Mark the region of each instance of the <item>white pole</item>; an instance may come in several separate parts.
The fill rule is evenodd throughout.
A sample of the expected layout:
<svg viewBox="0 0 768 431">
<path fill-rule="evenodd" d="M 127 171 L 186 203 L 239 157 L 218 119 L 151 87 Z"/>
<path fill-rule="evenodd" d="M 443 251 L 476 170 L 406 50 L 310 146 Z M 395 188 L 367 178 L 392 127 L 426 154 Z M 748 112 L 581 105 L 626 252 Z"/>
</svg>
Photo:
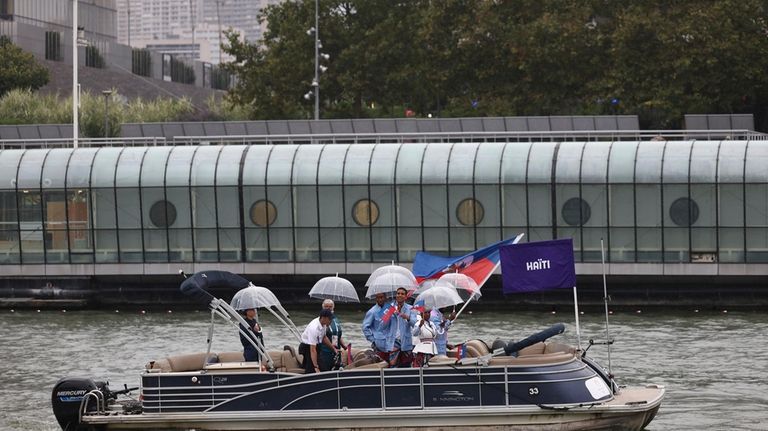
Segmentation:
<svg viewBox="0 0 768 431">
<path fill-rule="evenodd" d="M 78 0 L 73 0 L 72 19 L 72 69 L 73 79 L 72 90 L 73 130 L 73 146 L 76 150 L 78 148 L 79 126 L 79 114 L 78 110 L 79 106 L 78 75 Z"/>
<path fill-rule="evenodd" d="M 576 330 L 577 338 L 577 345 L 579 350 L 581 350 L 580 332 L 579 315 L 578 305 L 577 290 L 576 286 L 573 286 L 574 301 L 575 319 Z"/>
<path fill-rule="evenodd" d="M 607 287 L 606 278 L 605 261 L 604 242 L 601 237 L 601 250 L 602 272 L 604 292 L 605 320 L 605 325 L 606 339 L 608 358 L 608 370 L 609 376 L 612 376 L 611 363 L 611 342 L 609 334 L 609 326 L 608 315 L 609 317 L 608 302 Z"/>
<path fill-rule="evenodd" d="M 319 47 L 320 43 L 319 34 L 319 0 L 315 0 L 315 70 L 313 86 L 314 84 L 314 120 L 319 120 L 319 107 L 320 105 L 319 100 L 320 94 L 319 71 Z"/>
</svg>

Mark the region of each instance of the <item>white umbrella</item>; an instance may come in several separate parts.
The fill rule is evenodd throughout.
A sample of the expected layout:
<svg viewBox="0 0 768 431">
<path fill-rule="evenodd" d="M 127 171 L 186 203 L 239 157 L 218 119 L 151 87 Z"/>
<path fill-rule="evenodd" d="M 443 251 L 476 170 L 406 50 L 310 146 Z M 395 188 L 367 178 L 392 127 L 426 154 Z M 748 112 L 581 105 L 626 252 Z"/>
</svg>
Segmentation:
<svg viewBox="0 0 768 431">
<path fill-rule="evenodd" d="M 397 265 L 392 264 L 380 267 L 373 271 L 366 282 L 364 286 L 369 286 L 375 279 L 384 274 L 394 273 L 403 275 L 407 277 L 412 281 L 415 286 L 416 282 L 416 279 L 412 272 L 408 269 L 404 267 Z"/>
<path fill-rule="evenodd" d="M 480 298 L 482 296 L 480 289 L 475 280 L 462 273 L 449 273 L 440 277 L 435 285 L 449 285 L 455 288 L 462 298 L 466 300 L 470 298 L 475 300 Z"/>
<path fill-rule="evenodd" d="M 349 280 L 336 276 L 323 277 L 315 283 L 309 293 L 310 298 L 325 299 L 329 299 L 340 302 L 360 302 L 358 295 L 353 285 Z"/>
<path fill-rule="evenodd" d="M 233 297 L 229 305 L 234 309 L 240 311 L 250 309 L 276 307 L 282 311 L 284 311 L 279 301 L 273 293 L 267 288 L 250 284 L 249 286 L 238 291 Z"/>
<path fill-rule="evenodd" d="M 438 280 L 436 279 L 425 279 L 419 284 L 417 289 L 411 294 L 415 297 L 436 284 Z"/>
<path fill-rule="evenodd" d="M 375 297 L 377 294 L 382 293 L 389 296 L 393 296 L 394 292 L 399 288 L 402 287 L 410 291 L 416 288 L 415 280 L 402 273 L 387 272 L 379 275 L 368 284 L 368 288 L 365 297 L 370 299 Z"/>
<path fill-rule="evenodd" d="M 453 306 L 464 302 L 459 295 L 455 288 L 447 284 L 436 284 L 433 286 L 428 288 L 421 293 L 416 301 L 415 305 L 422 305 L 426 310 L 436 309 Z"/>
</svg>

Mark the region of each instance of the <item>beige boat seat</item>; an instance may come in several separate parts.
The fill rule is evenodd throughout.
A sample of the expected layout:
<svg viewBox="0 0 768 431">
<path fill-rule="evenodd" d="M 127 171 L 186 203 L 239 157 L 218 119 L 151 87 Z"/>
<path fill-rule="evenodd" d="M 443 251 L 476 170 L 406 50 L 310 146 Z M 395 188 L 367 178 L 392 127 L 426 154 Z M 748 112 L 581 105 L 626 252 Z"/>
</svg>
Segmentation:
<svg viewBox="0 0 768 431">
<path fill-rule="evenodd" d="M 208 360 L 206 362 L 206 352 L 201 352 L 191 354 L 177 355 L 154 361 L 151 361 L 144 367 L 148 370 L 158 370 L 161 372 L 177 372 L 202 370 L 206 363 L 215 363 L 219 361 L 217 353 L 211 353 L 207 355 Z"/>
<path fill-rule="evenodd" d="M 218 354 L 219 362 L 243 362 L 244 360 L 243 351 L 239 351 L 237 352 L 222 352 Z"/>
<path fill-rule="evenodd" d="M 281 370 L 286 372 L 295 373 L 304 373 L 304 370 L 302 366 L 303 360 L 303 356 L 297 353 L 294 347 L 290 345 L 285 345 L 281 354 Z"/>
<path fill-rule="evenodd" d="M 563 352 L 556 352 L 554 353 L 547 353 L 526 355 L 517 357 L 507 356 L 499 356 L 491 358 L 488 365 L 504 365 L 513 366 L 551 364 L 564 362 L 574 359 L 574 354 Z"/>
</svg>

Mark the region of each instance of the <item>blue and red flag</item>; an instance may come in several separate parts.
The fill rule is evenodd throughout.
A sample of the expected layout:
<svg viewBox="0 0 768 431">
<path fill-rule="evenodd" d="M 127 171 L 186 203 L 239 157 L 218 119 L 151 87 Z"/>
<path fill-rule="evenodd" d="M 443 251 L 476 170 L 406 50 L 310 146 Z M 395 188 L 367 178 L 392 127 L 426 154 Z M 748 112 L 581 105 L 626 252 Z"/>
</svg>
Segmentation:
<svg viewBox="0 0 768 431">
<path fill-rule="evenodd" d="M 503 293 L 532 292 L 557 288 L 571 288 L 576 286 L 576 278 L 572 238 L 565 239 L 508 245 L 501 248 L 501 262 Z"/>
<path fill-rule="evenodd" d="M 424 311 L 425 311 L 425 301 L 422 299 L 416 299 L 416 300 L 413 305 L 412 310 L 416 311 L 420 313 Z"/>
<path fill-rule="evenodd" d="M 384 323 L 388 322 L 391 318 L 397 311 L 397 307 L 395 302 L 391 302 L 388 308 L 382 308 L 382 312 L 381 313 L 380 318 Z"/>
<path fill-rule="evenodd" d="M 522 233 L 515 238 L 500 241 L 460 257 L 445 257 L 433 255 L 422 251 L 416 253 L 413 265 L 413 273 L 419 283 L 427 279 L 438 278 L 447 273 L 462 273 L 471 278 L 481 287 L 500 263 L 500 247 L 514 244 L 522 238 Z"/>
</svg>

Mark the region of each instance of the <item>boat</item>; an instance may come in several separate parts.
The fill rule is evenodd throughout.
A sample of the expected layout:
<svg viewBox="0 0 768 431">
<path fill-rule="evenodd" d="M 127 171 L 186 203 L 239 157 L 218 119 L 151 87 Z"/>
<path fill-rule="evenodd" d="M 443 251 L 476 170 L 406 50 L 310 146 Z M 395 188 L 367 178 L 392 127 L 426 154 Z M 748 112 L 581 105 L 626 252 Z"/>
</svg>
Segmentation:
<svg viewBox="0 0 768 431">
<path fill-rule="evenodd" d="M 55 415 L 63 430 L 162 429 L 232 430 L 278 429 L 398 429 L 425 427 L 474 427 L 489 426 L 509 430 L 643 430 L 658 412 L 665 393 L 664 386 L 651 384 L 640 387 L 620 386 L 607 370 L 579 349 L 550 339 L 565 330 L 564 325 L 558 324 L 519 342 L 469 340 L 454 352 L 446 356 L 435 356 L 425 368 L 388 368 L 368 349 L 359 349 L 346 356 L 338 370 L 305 375 L 299 357 L 292 345 L 277 351 L 266 351 L 258 341 L 256 347 L 264 353 L 265 363 L 243 361 L 242 352 L 212 352 L 210 331 L 207 351 L 158 359 L 148 362 L 140 377 L 140 387 L 112 391 L 106 383 L 87 378 L 61 378 L 53 388 L 52 402 Z M 203 271 L 184 281 L 181 289 L 207 301 L 212 314 L 220 316 L 239 328 L 241 316 L 226 302 L 209 294 L 205 288 L 228 286 L 236 288 L 254 287 L 241 277 L 222 271 Z M 268 308 L 290 326 L 290 315 L 273 304 Z M 137 390 L 140 396 L 134 400 L 123 395 Z"/>
</svg>

